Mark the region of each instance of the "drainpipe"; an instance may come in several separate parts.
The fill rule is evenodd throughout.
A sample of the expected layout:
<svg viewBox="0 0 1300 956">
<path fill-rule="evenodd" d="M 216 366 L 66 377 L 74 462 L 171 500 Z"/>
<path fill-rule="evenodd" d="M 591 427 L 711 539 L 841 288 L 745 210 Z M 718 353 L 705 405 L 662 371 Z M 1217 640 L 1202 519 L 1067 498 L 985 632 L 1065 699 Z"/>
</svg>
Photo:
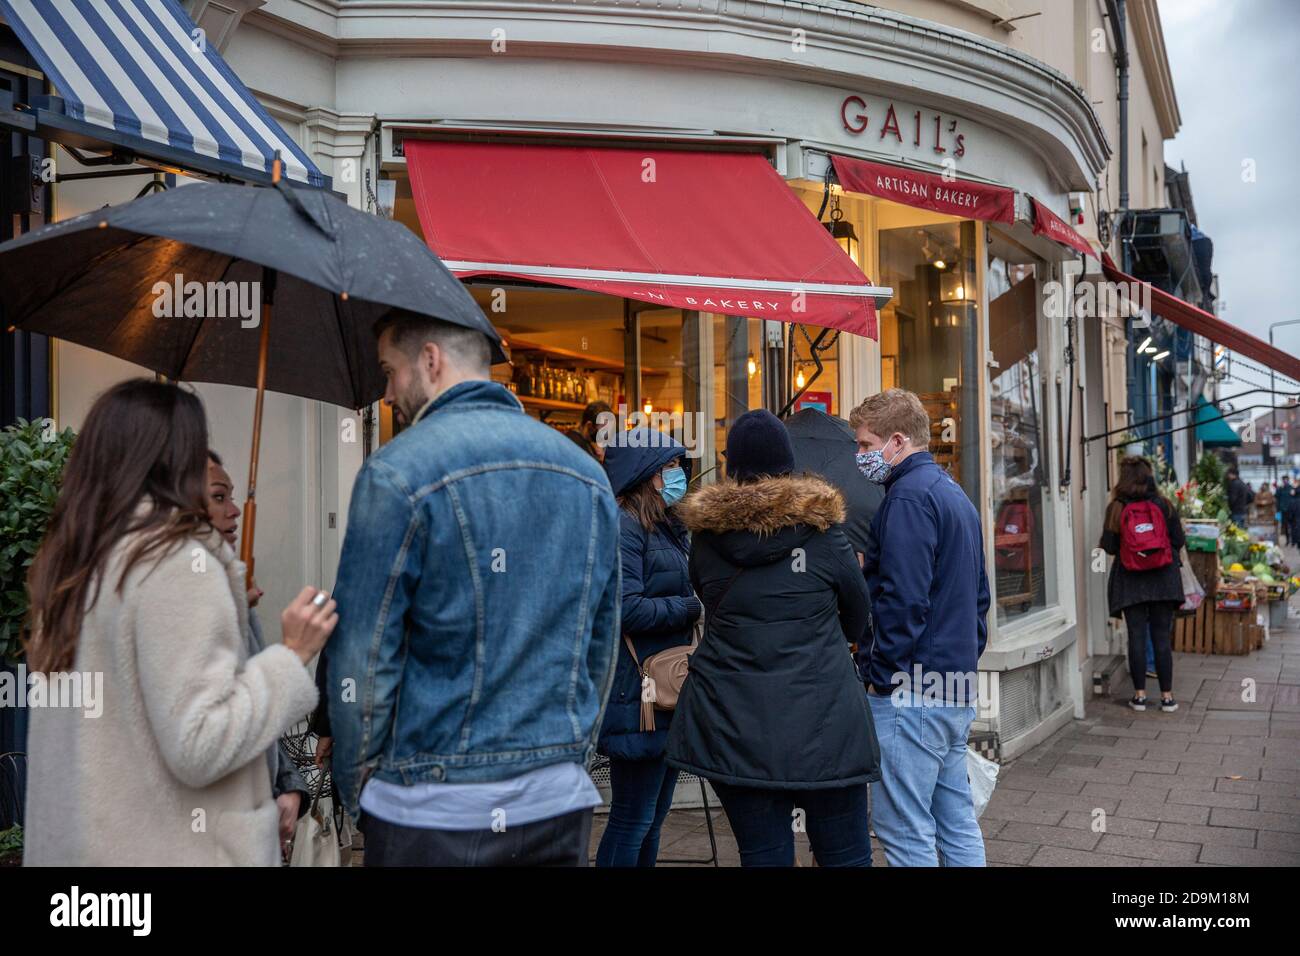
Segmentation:
<svg viewBox="0 0 1300 956">
<path fill-rule="evenodd" d="M 1119 209 L 1115 218 L 1114 233 L 1120 240 L 1120 268 L 1126 272 L 1132 272 L 1128 246 L 1123 238 L 1129 211 L 1129 125 L 1128 121 L 1129 81 L 1129 65 L 1125 0 L 1106 0 L 1107 14 L 1111 24 L 1116 51 L 1114 57 L 1118 83 L 1117 99 L 1119 134 Z M 1133 342 L 1132 322 L 1128 319 L 1126 333 L 1128 348 L 1126 352 L 1126 365 L 1128 384 L 1128 402 L 1130 411 L 1137 409 L 1139 370 L 1139 358 L 1132 348 Z M 1149 408 L 1143 417 L 1151 417 Z"/>
</svg>

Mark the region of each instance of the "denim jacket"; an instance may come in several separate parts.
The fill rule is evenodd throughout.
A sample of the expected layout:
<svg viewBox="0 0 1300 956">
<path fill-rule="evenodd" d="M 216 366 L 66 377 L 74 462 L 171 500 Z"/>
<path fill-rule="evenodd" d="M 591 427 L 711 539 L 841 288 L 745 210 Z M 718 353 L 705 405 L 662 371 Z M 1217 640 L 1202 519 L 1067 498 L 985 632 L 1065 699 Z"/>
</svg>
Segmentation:
<svg viewBox="0 0 1300 956">
<path fill-rule="evenodd" d="M 412 426 L 368 459 L 355 484 L 335 592 L 340 620 L 325 654 L 336 793 L 355 817 L 367 772 L 391 783 L 498 781 L 553 763 L 589 760 L 610 690 L 620 619 L 619 523 L 616 504 L 601 466 L 562 434 L 526 415 L 514 395 L 497 383 L 480 380 L 458 383 L 424 408 Z"/>
</svg>

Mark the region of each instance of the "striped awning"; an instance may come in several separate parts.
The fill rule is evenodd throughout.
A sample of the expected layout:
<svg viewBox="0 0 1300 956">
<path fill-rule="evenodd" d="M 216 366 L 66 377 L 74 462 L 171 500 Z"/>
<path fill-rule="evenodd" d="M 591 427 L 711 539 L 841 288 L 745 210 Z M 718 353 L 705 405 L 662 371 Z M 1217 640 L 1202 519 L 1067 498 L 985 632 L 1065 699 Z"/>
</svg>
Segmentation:
<svg viewBox="0 0 1300 956">
<path fill-rule="evenodd" d="M 280 152 L 287 178 L 317 186 L 327 185 L 325 176 L 252 95 L 174 0 L 0 0 L 0 12 L 54 85 L 58 98 L 37 113 L 55 131 L 97 132 L 107 145 L 200 171 L 260 180 L 269 174 L 276 152 Z"/>
</svg>

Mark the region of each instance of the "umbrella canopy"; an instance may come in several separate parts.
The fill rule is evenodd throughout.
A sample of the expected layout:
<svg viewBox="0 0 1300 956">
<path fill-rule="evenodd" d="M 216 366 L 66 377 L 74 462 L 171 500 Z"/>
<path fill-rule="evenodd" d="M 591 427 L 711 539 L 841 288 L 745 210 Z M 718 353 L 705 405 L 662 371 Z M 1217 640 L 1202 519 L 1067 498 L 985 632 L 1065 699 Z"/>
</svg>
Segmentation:
<svg viewBox="0 0 1300 956">
<path fill-rule="evenodd" d="M 806 408 L 789 417 L 785 423 L 793 446 L 796 470 L 815 473 L 838 488 L 845 498 L 848 515 L 843 528 L 855 551 L 865 552 L 872 519 L 884 496 L 883 488 L 867 480 L 858 470 L 855 458 L 857 443 L 853 430 L 845 420 L 829 415 L 818 409 Z"/>
<path fill-rule="evenodd" d="M 177 380 L 258 386 L 262 285 L 274 284 L 274 317 L 269 329 L 265 388 L 358 409 L 380 398 L 384 389 L 371 327 L 376 319 L 397 308 L 481 331 L 492 342 L 493 362 L 505 360 L 499 337 L 469 293 L 420 238 L 399 223 L 357 210 L 324 191 L 293 188 L 282 182 L 272 189 L 203 182 L 176 188 L 47 226 L 0 245 L 0 305 L 5 323 L 103 351 Z"/>
</svg>

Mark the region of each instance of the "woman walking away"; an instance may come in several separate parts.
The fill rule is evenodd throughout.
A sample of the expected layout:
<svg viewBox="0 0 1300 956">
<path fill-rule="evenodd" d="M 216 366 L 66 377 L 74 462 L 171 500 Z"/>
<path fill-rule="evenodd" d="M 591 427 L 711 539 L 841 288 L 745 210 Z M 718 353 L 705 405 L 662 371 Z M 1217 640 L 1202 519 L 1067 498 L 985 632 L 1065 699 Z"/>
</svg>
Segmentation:
<svg viewBox="0 0 1300 956">
<path fill-rule="evenodd" d="M 1128 662 L 1135 693 L 1128 706 L 1139 712 L 1146 710 L 1146 652 L 1148 636 L 1155 651 L 1155 668 L 1161 692 L 1161 711 L 1174 712 L 1178 706 L 1172 694 L 1172 655 L 1171 640 L 1174 614 L 1184 600 L 1180 554 L 1185 542 L 1185 532 L 1172 504 L 1158 492 L 1150 464 L 1145 459 L 1131 455 L 1120 462 L 1120 476 L 1107 509 L 1100 547 L 1114 558 L 1108 584 L 1109 615 L 1124 618 L 1128 633 Z"/>
<path fill-rule="evenodd" d="M 668 764 L 709 779 L 718 795 L 736 838 L 743 866 L 793 866 L 795 828 L 805 829 L 820 866 L 869 866 L 868 783 L 879 779 L 879 752 L 864 691 L 848 646 L 866 639 L 869 597 L 858 559 L 840 527 L 846 512 L 842 494 L 819 477 L 793 477 L 794 455 L 785 425 L 767 410 L 755 410 L 739 417 L 727 436 L 727 480 L 690 495 L 677 510 L 692 533 L 691 581 L 705 606 L 706 633 L 692 659 L 668 742 Z"/>
<path fill-rule="evenodd" d="M 650 429 L 638 427 L 604 450 L 604 464 L 620 508 L 620 549 L 622 580 L 621 637 L 612 690 L 598 739 L 598 751 L 610 759 L 611 801 L 607 824 L 597 851 L 596 866 L 653 867 L 656 861 L 661 827 L 670 808 L 678 774 L 664 762 L 664 750 L 673 711 L 653 710 L 652 704 L 643 705 L 642 670 L 648 657 L 670 648 L 691 643 L 693 626 L 701 614 L 702 604 L 693 594 L 688 575 L 689 537 L 671 510 L 686 492 L 687 478 L 682 464 L 686 449 L 670 437 Z"/>
<path fill-rule="evenodd" d="M 206 420 L 197 396 L 174 386 L 139 378 L 113 386 L 94 403 L 73 448 L 49 527 L 28 575 L 32 634 L 27 646 L 28 666 L 58 687 L 79 678 L 82 688 L 100 685 L 98 714 L 73 706 L 37 707 L 31 715 L 25 864 L 87 866 L 160 865 L 278 865 L 280 858 L 268 753 L 281 735 L 314 706 L 317 691 L 307 667 L 337 622 L 333 601 L 307 587 L 282 615 L 283 641 L 249 657 L 245 568 L 210 522 L 206 500 L 208 449 Z"/>
</svg>

